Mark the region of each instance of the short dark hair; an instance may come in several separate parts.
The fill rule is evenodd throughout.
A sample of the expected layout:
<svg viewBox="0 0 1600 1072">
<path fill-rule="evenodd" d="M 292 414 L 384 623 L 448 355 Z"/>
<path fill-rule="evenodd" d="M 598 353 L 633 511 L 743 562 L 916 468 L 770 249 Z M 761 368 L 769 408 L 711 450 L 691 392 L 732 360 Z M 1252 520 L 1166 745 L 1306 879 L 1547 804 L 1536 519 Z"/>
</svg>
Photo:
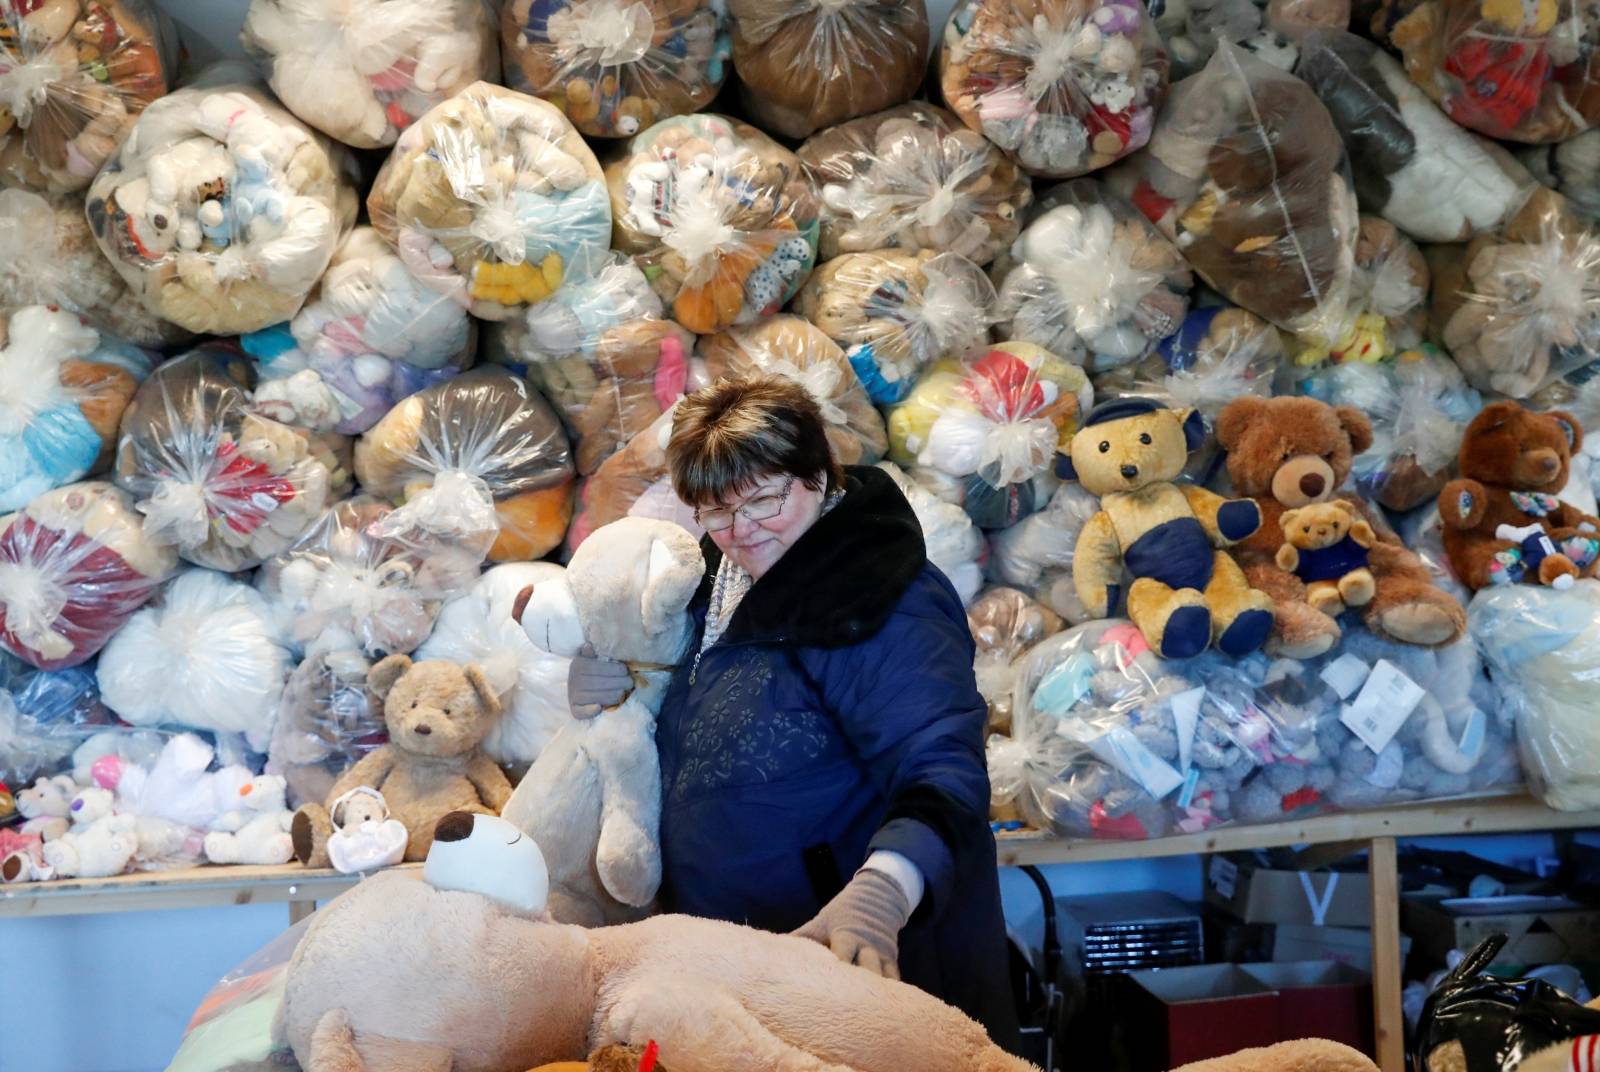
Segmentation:
<svg viewBox="0 0 1600 1072">
<path fill-rule="evenodd" d="M 666 457 L 674 491 L 687 504 L 698 507 L 714 504 L 745 492 L 767 475 L 791 474 L 812 490 L 831 490 L 843 485 L 843 471 L 832 453 L 822 412 L 805 387 L 777 375 L 721 380 L 682 399 L 676 409 Z"/>
</svg>

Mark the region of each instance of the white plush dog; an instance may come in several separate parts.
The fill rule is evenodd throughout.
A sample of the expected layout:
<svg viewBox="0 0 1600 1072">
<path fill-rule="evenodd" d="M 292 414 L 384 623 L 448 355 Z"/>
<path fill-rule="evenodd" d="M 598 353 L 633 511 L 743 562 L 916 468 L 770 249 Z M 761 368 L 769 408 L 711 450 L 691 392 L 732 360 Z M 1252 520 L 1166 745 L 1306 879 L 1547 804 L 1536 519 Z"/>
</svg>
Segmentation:
<svg viewBox="0 0 1600 1072">
<path fill-rule="evenodd" d="M 651 903 L 660 884 L 660 773 L 654 739 L 655 719 L 675 665 L 683 658 L 692 632 L 687 606 L 701 582 L 705 565 L 694 538 L 678 525 L 646 518 L 626 518 L 598 529 L 575 553 L 564 576 L 534 585 L 519 620 L 534 644 L 560 655 L 574 656 L 586 641 L 600 656 L 628 663 L 636 686 L 622 704 L 587 720 L 570 720 L 544 748 L 501 812 L 544 851 L 550 874 L 550 912 L 557 921 L 595 926 L 629 919 Z"/>
</svg>

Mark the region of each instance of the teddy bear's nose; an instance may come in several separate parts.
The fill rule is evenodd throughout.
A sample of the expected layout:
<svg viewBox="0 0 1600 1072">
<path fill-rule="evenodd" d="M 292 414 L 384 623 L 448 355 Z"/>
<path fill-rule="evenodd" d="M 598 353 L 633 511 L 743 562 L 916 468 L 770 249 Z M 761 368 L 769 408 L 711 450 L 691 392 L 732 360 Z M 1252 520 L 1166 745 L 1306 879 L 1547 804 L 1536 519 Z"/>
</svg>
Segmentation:
<svg viewBox="0 0 1600 1072">
<path fill-rule="evenodd" d="M 1318 473 L 1307 473 L 1301 477 L 1299 484 L 1300 490 L 1307 496 L 1317 496 L 1321 494 L 1325 485 L 1324 478 Z"/>
<path fill-rule="evenodd" d="M 431 726 L 424 723 L 415 727 L 416 734 L 424 736 L 431 735 Z"/>
<path fill-rule="evenodd" d="M 1120 467 L 1121 474 L 1124 478 L 1131 479 L 1137 476 L 1139 471 L 1137 465 L 1125 464 Z"/>
</svg>

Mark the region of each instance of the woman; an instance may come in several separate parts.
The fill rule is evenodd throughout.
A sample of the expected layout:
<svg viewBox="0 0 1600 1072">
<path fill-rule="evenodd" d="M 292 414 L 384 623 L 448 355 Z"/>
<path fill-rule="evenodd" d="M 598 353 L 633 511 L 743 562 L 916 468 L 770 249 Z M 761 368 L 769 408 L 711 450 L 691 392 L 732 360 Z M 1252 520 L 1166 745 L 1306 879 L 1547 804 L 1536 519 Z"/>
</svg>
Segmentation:
<svg viewBox="0 0 1600 1072">
<path fill-rule="evenodd" d="M 692 605 L 700 633 L 666 694 L 656 730 L 663 780 L 663 904 L 669 910 L 798 933 L 828 945 L 843 959 L 921 987 L 982 1021 L 998 1044 L 1015 1049 L 1017 1027 L 1009 983 L 983 744 L 986 710 L 973 678 L 973 645 L 958 594 L 927 558 L 918 521 L 893 480 L 875 468 L 841 469 L 830 453 L 820 410 L 803 388 L 781 378 L 720 382 L 680 402 L 667 454 L 674 488 L 706 530 L 707 577 Z M 622 701 L 630 678 L 622 665 L 584 657 L 573 664 L 568 693 L 579 718 Z"/>
</svg>

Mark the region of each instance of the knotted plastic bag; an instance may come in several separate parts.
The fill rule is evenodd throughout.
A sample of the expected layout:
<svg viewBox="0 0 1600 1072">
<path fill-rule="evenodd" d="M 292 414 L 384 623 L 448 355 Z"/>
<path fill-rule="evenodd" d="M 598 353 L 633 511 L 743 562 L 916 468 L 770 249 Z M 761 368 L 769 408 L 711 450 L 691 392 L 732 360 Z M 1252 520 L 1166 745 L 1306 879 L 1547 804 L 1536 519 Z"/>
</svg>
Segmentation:
<svg viewBox="0 0 1600 1072">
<path fill-rule="evenodd" d="M 121 414 L 152 365 L 149 355 L 91 327 L 76 314 L 36 304 L 15 310 L 0 319 L 0 513 L 18 510 L 38 495 L 109 466 Z"/>
<path fill-rule="evenodd" d="M 273 92 L 296 116 L 333 138 L 361 149 L 391 146 L 403 131 L 431 108 L 481 79 L 496 80 L 500 69 L 492 5 L 485 0 L 252 0 L 240 36 L 246 52 L 262 66 Z"/>
<path fill-rule="evenodd" d="M 1029 178 L 993 144 L 945 110 L 917 101 L 818 132 L 796 151 L 817 190 L 821 214 L 820 257 L 889 249 L 949 251 L 985 265 L 1014 240 L 1032 195 Z"/>
<path fill-rule="evenodd" d="M 345 238 L 309 300 L 292 321 L 241 337 L 240 346 L 256 360 L 261 380 L 252 396 L 257 410 L 277 420 L 315 430 L 354 435 L 369 429 L 400 400 L 471 365 L 476 355 L 476 323 L 462 306 L 420 283 L 372 227 L 358 227 Z"/>
<path fill-rule="evenodd" d="M 874 403 L 893 404 L 908 395 L 920 370 L 935 361 L 963 354 L 986 339 L 989 326 L 994 322 L 995 287 L 975 263 L 955 253 L 882 251 L 873 253 L 847 254 L 821 264 L 797 296 L 797 310 L 844 349 L 849 362 Z"/>
<path fill-rule="evenodd" d="M 584 135 L 626 138 L 664 118 L 695 112 L 708 105 L 725 81 L 732 49 L 726 4 L 715 0 L 511 0 L 501 11 L 502 50 L 508 85 L 556 104 Z"/>
<path fill-rule="evenodd" d="M 302 124 L 256 86 L 201 82 L 170 94 L 148 107 L 90 187 L 85 212 L 102 250 L 150 311 L 197 333 L 229 334 L 257 330 L 293 317 L 328 264 L 344 233 L 353 225 L 357 204 L 346 153 Z"/>
<path fill-rule="evenodd" d="M 607 459 L 594 474 L 579 485 L 575 515 L 566 537 L 565 550 L 568 556 L 599 527 L 626 516 L 640 516 L 675 522 L 698 538 L 704 534 L 694 516 L 694 509 L 680 499 L 673 490 L 666 460 L 666 451 L 671 435 L 674 409 L 669 408 L 647 428 L 634 436 L 621 450 Z"/>
<path fill-rule="evenodd" d="M 1193 279 L 1179 251 L 1123 200 L 1088 178 L 1056 187 L 1037 202 L 1019 239 L 997 261 L 992 271 L 997 281 L 999 331 L 1004 337 L 1034 343 L 1095 373 L 1145 358 L 1183 322 Z"/>
<path fill-rule="evenodd" d="M 289 546 L 319 516 L 333 493 L 334 462 L 307 433 L 259 415 L 250 408 L 251 368 L 235 351 L 220 344 L 209 344 L 159 367 L 138 391 L 124 413 L 114 470 L 116 483 L 134 496 L 149 540 L 175 548 L 183 558 L 227 573 L 251 568 Z"/>
<path fill-rule="evenodd" d="M 378 535 L 410 542 L 443 542 L 495 561 L 536 559 L 559 545 L 571 515 L 573 470 L 568 440 L 555 413 L 528 383 L 505 369 L 473 370 L 406 398 L 356 443 L 355 472 L 366 491 L 402 505 L 379 524 Z"/>
<path fill-rule="evenodd" d="M 592 278 L 563 288 L 556 296 L 491 329 L 486 346 L 488 358 L 528 377 L 558 409 L 573 440 L 577 472 L 589 476 L 701 379 L 694 371 L 694 335 L 664 315 L 660 300 L 633 260 L 615 254 Z"/>
<path fill-rule="evenodd" d="M 542 100 L 479 81 L 430 110 L 401 135 L 368 196 L 367 207 L 373 225 L 420 281 L 481 319 L 500 320 L 549 297 L 569 279 L 586 276 L 609 241 L 612 220 L 603 177 L 593 153 L 559 110 Z"/>
<path fill-rule="evenodd" d="M 57 193 L 84 189 L 125 137 L 142 109 L 166 93 L 176 75 L 178 44 L 172 23 L 145 0 L 23 0 L 0 11 L 0 172 L 7 183 Z"/>
<path fill-rule="evenodd" d="M 615 223 L 614 247 L 633 256 L 675 320 L 696 334 L 709 334 L 772 315 L 792 298 L 815 263 L 819 208 L 796 156 L 750 126 L 715 115 L 701 114 L 665 120 L 636 135 L 606 171 Z"/>
<path fill-rule="evenodd" d="M 172 549 L 149 540 L 130 497 L 106 482 L 82 482 L 42 494 L 19 511 L 0 519 L 0 645 L 34 666 L 47 670 L 74 666 L 92 657 L 176 568 L 177 558 Z"/>
<path fill-rule="evenodd" d="M 1294 360 L 1301 365 L 1352 362 L 1374 364 L 1421 345 L 1427 318 L 1426 302 L 1430 278 L 1427 264 L 1418 248 L 1390 222 L 1375 216 L 1361 216 L 1349 300 L 1345 308 L 1343 324 L 1327 336 L 1304 338 Z"/>
<path fill-rule="evenodd" d="M 1013 588 L 993 587 L 984 591 L 968 606 L 967 621 L 976 646 L 974 670 L 977 685 L 989 706 L 991 729 L 1007 732 L 1011 724 L 1010 700 L 1014 681 L 1014 667 L 1024 652 L 1047 637 L 1060 631 L 1064 623 L 1058 615 L 1023 592 Z"/>
<path fill-rule="evenodd" d="M 1033 175 L 1064 179 L 1097 170 L 1143 147 L 1149 139 L 1155 114 L 1167 87 L 1167 57 L 1154 26 L 1137 0 L 967 0 L 955 9 L 946 27 L 938 64 L 944 102 L 972 129 L 980 131 Z"/>
</svg>

